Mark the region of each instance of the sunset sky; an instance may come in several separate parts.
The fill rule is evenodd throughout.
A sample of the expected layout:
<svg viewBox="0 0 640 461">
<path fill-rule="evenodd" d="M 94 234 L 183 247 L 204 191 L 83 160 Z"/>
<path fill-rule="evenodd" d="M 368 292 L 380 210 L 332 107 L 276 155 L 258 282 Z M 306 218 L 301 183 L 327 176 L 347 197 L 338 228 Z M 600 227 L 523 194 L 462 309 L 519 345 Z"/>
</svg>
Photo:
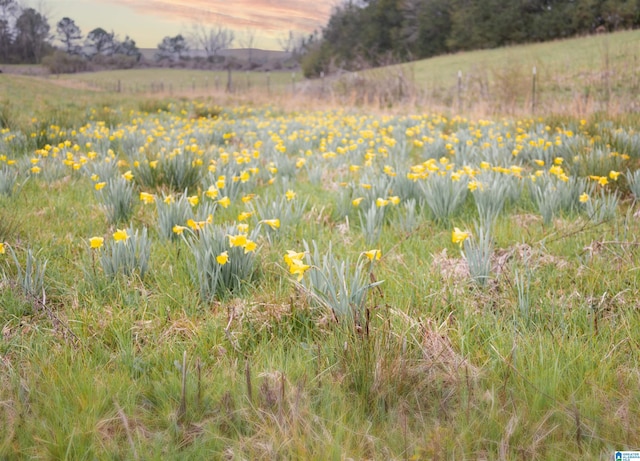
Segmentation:
<svg viewBox="0 0 640 461">
<path fill-rule="evenodd" d="M 278 40 L 288 35 L 289 31 L 307 35 L 316 29 L 320 30 L 326 24 L 332 8 L 340 0 L 119 0 L 22 0 L 21 4 L 35 7 L 46 11 L 54 32 L 56 23 L 63 17 L 68 16 L 78 24 L 85 35 L 91 30 L 97 27 L 114 32 L 122 39 L 127 35 L 134 39 L 140 48 L 155 48 L 164 36 L 189 33 L 195 23 L 215 25 L 219 24 L 235 31 L 234 47 L 241 47 L 246 30 L 250 29 L 255 31 L 255 47 L 265 49 L 281 49 Z"/>
</svg>

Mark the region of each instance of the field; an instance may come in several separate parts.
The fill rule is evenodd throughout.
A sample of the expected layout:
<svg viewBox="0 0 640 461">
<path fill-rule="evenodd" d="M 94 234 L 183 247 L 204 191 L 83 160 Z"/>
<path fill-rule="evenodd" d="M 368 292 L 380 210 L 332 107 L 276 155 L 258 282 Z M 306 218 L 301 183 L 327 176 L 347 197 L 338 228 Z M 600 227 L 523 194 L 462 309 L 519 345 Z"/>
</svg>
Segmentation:
<svg viewBox="0 0 640 461">
<path fill-rule="evenodd" d="M 614 451 L 640 448 L 640 240 L 640 126 L 633 114 L 536 113 L 536 117 L 477 118 L 450 112 L 413 111 L 415 100 L 391 107 L 330 108 L 337 100 L 312 100 L 312 94 L 258 99 L 220 92 L 121 91 L 123 87 L 150 85 L 155 75 L 120 72 L 121 92 L 77 82 L 114 81 L 114 74 L 97 74 L 63 79 L 0 75 L 0 88 L 5 96 L 0 116 L 0 459 L 610 459 Z"/>
</svg>

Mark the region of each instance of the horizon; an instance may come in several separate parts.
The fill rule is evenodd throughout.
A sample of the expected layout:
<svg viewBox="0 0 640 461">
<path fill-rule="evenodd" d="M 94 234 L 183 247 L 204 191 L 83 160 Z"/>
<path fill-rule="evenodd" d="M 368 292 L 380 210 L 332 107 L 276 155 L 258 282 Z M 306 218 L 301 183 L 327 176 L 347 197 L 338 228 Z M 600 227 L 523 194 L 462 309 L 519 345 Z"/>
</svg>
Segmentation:
<svg viewBox="0 0 640 461">
<path fill-rule="evenodd" d="M 239 0 L 232 3 L 221 0 L 18 0 L 22 6 L 34 8 L 43 12 L 49 20 L 52 32 L 55 36 L 56 24 L 64 17 L 70 17 L 80 28 L 83 35 L 98 27 L 114 33 L 122 40 L 127 36 L 134 40 L 139 48 L 155 49 L 164 37 L 179 35 L 188 36 L 196 26 L 221 27 L 234 31 L 235 39 L 231 48 L 245 48 L 251 31 L 256 36 L 251 48 L 266 50 L 283 50 L 280 41 L 286 39 L 291 32 L 297 36 L 306 36 L 323 28 L 338 0 L 320 0 L 314 3 L 301 0 L 287 0 L 275 2 L 268 0 Z"/>
</svg>

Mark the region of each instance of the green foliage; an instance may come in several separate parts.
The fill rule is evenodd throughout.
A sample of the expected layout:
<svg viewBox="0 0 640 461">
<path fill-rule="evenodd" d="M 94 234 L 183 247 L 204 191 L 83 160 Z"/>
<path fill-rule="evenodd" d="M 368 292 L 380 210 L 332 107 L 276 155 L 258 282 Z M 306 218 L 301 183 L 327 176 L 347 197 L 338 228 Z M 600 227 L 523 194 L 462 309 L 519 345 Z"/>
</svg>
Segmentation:
<svg viewBox="0 0 640 461">
<path fill-rule="evenodd" d="M 134 229 L 132 225 L 126 229 L 118 230 L 118 233 L 125 232 L 127 237 L 117 240 L 115 237 L 109 240 L 101 251 L 100 256 L 100 260 L 104 273 L 108 278 L 112 279 L 116 278 L 119 274 L 123 274 L 128 277 L 136 273 L 143 280 L 148 270 L 151 247 L 151 241 L 148 236 L 147 228 L 143 226 L 142 230 Z"/>
<path fill-rule="evenodd" d="M 316 242 L 312 241 L 311 248 L 307 242 L 303 241 L 306 262 L 311 268 L 304 277 L 302 283 L 313 300 L 321 306 L 331 311 L 336 318 L 351 320 L 359 324 L 364 321 L 364 312 L 367 295 L 371 289 L 383 283 L 383 281 L 371 282 L 367 280 L 372 272 L 374 262 L 361 255 L 353 266 L 348 258 L 341 260 L 334 255 L 331 245 L 324 253 L 320 252 Z"/>
<path fill-rule="evenodd" d="M 18 169 L 14 167 L 5 164 L 0 167 L 0 195 L 11 196 L 15 192 L 18 175 Z"/>
<path fill-rule="evenodd" d="M 630 2 L 621 0 L 597 1 L 590 0 L 547 2 L 505 2 L 498 0 L 478 0 L 471 2 L 464 0 L 433 0 L 402 2 L 395 0 L 377 0 L 364 2 L 346 2 L 334 9 L 324 30 L 322 40 L 310 47 L 302 62 L 305 75 L 316 76 L 329 70 L 329 62 L 350 70 L 357 70 L 364 65 L 376 66 L 393 61 L 424 58 L 464 50 L 495 48 L 520 43 L 546 41 L 590 33 L 635 28 L 640 25 L 640 17 Z"/>
<path fill-rule="evenodd" d="M 195 266 L 192 272 L 193 277 L 198 284 L 202 301 L 207 304 L 230 294 L 237 294 L 241 288 L 250 282 L 255 270 L 255 248 L 247 247 L 247 242 L 253 243 L 257 233 L 243 234 L 234 226 L 222 226 L 207 225 L 195 232 L 189 233 L 186 239 L 195 261 Z M 235 238 L 239 238 L 244 242 L 233 244 Z"/>
<path fill-rule="evenodd" d="M 51 74 L 61 74 L 83 72 L 87 71 L 89 68 L 89 64 L 82 56 L 76 55 L 72 55 L 60 50 L 56 50 L 53 54 L 45 57 L 42 61 L 42 65 L 48 69 Z"/>
<path fill-rule="evenodd" d="M 96 196 L 101 204 L 107 218 L 108 224 L 116 224 L 128 221 L 133 214 L 134 204 L 133 200 L 134 186 L 133 182 L 121 176 L 117 176 L 106 180 L 106 185 L 101 189 L 95 191 Z"/>
<path fill-rule="evenodd" d="M 47 260 L 41 258 L 29 247 L 24 254 L 24 262 L 21 262 L 21 259 L 15 251 L 13 247 L 9 246 L 9 252 L 13 260 L 15 269 L 15 276 L 12 281 L 20 288 L 22 295 L 30 300 L 31 302 L 32 298 L 39 299 L 44 295 L 45 285 L 44 277 L 47 264 Z M 5 280 L 8 276 L 4 273 Z"/>
<path fill-rule="evenodd" d="M 468 266 L 470 276 L 474 282 L 481 286 L 485 286 L 490 278 L 491 270 L 491 260 L 493 253 L 493 246 L 490 228 L 481 224 L 475 226 L 475 233 L 463 241 L 463 254 Z"/>
</svg>

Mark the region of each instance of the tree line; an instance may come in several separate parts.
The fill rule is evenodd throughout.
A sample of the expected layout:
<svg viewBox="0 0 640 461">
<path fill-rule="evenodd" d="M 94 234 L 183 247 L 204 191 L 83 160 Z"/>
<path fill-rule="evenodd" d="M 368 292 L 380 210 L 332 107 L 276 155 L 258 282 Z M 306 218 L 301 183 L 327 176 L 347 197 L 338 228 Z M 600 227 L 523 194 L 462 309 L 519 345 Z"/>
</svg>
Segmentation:
<svg viewBox="0 0 640 461">
<path fill-rule="evenodd" d="M 634 28 L 640 27 L 640 0 L 347 0 L 334 9 L 320 37 L 312 35 L 306 43 L 306 52 L 302 62 L 303 70 L 306 76 L 314 76 L 337 69 L 351 70 L 430 57 L 451 52 L 497 47 L 521 43 L 545 41 L 592 33 Z"/>
<path fill-rule="evenodd" d="M 125 61 L 131 65 L 140 60 L 141 54 L 134 40 L 127 36 L 121 41 L 116 35 L 101 28 L 96 28 L 84 35 L 73 19 L 65 16 L 52 27 L 46 15 L 32 7 L 25 8 L 16 0 L 0 0 L 0 63 L 33 64 L 42 62 L 44 58 L 57 52 L 53 43 L 56 39 L 61 45 L 58 51 L 64 55 L 63 59 L 59 54 L 56 61 L 64 59 L 66 63 L 81 67 L 82 63 L 95 62 L 118 61 L 121 66 Z"/>
</svg>

